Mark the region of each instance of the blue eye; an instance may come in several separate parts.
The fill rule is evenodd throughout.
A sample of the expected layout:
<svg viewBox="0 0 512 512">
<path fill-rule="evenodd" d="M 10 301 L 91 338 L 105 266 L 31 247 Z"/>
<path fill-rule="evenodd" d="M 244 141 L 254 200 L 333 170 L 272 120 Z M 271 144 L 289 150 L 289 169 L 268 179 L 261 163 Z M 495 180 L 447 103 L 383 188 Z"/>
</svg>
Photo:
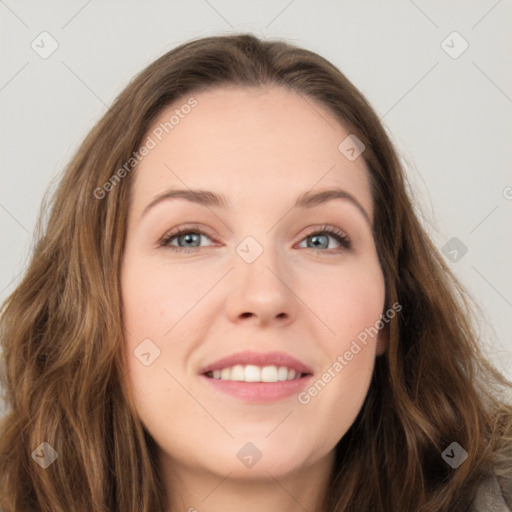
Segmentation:
<svg viewBox="0 0 512 512">
<path fill-rule="evenodd" d="M 201 230 L 196 228 L 178 228 L 178 229 L 164 236 L 160 242 L 160 245 L 167 247 L 179 252 L 196 252 L 199 248 L 201 237 L 211 238 Z M 170 243 L 176 239 L 178 245 Z"/>
<path fill-rule="evenodd" d="M 329 249 L 329 238 L 333 238 L 345 249 L 351 249 L 351 242 L 348 236 L 342 231 L 336 228 L 326 226 L 320 231 L 315 231 L 307 235 L 304 240 L 310 239 L 312 242 L 307 244 L 307 248 L 320 248 Z"/>
<path fill-rule="evenodd" d="M 201 236 L 211 240 L 210 236 L 202 230 L 198 228 L 179 228 L 167 234 L 160 240 L 159 245 L 170 249 L 177 252 L 197 252 L 201 247 Z M 305 248 L 312 249 L 327 249 L 321 252 L 340 252 L 339 248 L 329 248 L 329 238 L 334 239 L 344 249 L 351 249 L 351 242 L 348 236 L 341 230 L 327 226 L 324 226 L 321 230 L 313 231 L 302 240 L 310 240 Z"/>
</svg>

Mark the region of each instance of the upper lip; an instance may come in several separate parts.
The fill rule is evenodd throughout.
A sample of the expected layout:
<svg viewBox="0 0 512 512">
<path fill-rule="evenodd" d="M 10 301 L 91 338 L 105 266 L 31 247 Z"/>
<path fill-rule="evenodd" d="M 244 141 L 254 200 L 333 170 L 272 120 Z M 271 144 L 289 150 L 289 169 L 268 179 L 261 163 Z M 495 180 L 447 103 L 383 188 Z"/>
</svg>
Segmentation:
<svg viewBox="0 0 512 512">
<path fill-rule="evenodd" d="M 262 353 L 251 351 L 246 351 L 233 354 L 222 358 L 204 367 L 200 371 L 201 375 L 212 371 L 219 370 L 237 365 L 245 365 L 268 366 L 273 365 L 278 366 L 285 366 L 290 369 L 294 369 L 297 373 L 312 374 L 312 370 L 304 363 L 294 357 L 282 352 L 277 351 Z"/>
</svg>

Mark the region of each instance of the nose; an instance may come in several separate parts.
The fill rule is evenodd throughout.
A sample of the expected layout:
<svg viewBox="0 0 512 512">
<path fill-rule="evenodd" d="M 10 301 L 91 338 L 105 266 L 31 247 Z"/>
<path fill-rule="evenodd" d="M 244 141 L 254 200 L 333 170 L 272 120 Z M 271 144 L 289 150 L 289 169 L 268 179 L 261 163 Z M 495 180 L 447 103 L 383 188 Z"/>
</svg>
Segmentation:
<svg viewBox="0 0 512 512">
<path fill-rule="evenodd" d="M 226 307 L 229 319 L 234 323 L 247 322 L 252 322 L 261 326 L 266 326 L 273 323 L 283 326 L 293 322 L 296 316 L 298 307 L 297 296 L 293 290 L 293 278 L 290 269 L 286 267 L 283 257 L 279 257 L 275 248 L 265 248 L 259 257 L 254 261 L 249 263 L 235 253 L 234 269 L 230 274 L 230 281 L 231 285 Z"/>
</svg>

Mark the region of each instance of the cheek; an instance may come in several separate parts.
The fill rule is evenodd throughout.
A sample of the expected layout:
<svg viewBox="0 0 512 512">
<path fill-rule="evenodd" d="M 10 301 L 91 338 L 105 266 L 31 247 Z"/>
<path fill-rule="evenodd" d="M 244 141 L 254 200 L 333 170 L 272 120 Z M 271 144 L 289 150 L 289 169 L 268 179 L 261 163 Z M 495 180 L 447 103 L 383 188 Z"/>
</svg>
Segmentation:
<svg viewBox="0 0 512 512">
<path fill-rule="evenodd" d="M 186 271 L 180 266 L 152 262 L 142 256 L 126 251 L 122 275 L 122 292 L 126 357 L 125 366 L 128 371 L 127 379 L 137 404 L 137 408 L 144 421 L 150 422 L 155 417 L 155 410 L 165 416 L 166 409 L 150 407 L 147 399 L 166 402 L 172 410 L 186 410 L 190 405 L 187 394 L 178 392 L 180 388 L 173 376 L 180 382 L 184 379 L 182 364 L 198 345 L 194 340 L 200 327 L 198 318 L 207 318 L 208 302 L 202 299 L 207 295 L 218 278 L 215 272 L 210 275 L 196 267 Z"/>
<path fill-rule="evenodd" d="M 122 283 L 125 324 L 128 344 L 132 344 L 140 336 L 149 337 L 153 336 L 157 339 L 165 339 L 173 329 L 199 302 L 212 286 L 211 280 L 195 270 L 194 272 L 185 271 L 178 266 L 170 266 L 138 263 L 131 259 L 127 258 Z"/>
<path fill-rule="evenodd" d="M 385 290 L 384 279 L 379 265 L 375 261 L 367 265 L 347 265 L 338 269 L 326 269 L 321 272 L 317 272 L 314 279 L 304 279 L 303 284 L 303 297 L 310 310 L 314 312 L 325 326 L 325 334 L 320 337 L 326 344 L 326 349 L 333 357 L 350 345 L 350 341 L 376 324 L 383 312 L 385 297 Z"/>
<path fill-rule="evenodd" d="M 322 373 L 311 384 L 299 398 L 299 402 L 312 411 L 319 417 L 324 417 L 331 427 L 330 431 L 334 438 L 343 434 L 353 422 L 363 403 L 370 383 L 375 361 L 379 322 L 384 309 L 385 293 L 384 279 L 380 267 L 376 261 L 371 264 L 341 268 L 336 272 L 317 274 L 314 287 L 308 283 L 304 289 L 304 297 L 308 296 L 308 306 L 323 320 L 322 335 L 317 337 L 326 361 Z"/>
</svg>

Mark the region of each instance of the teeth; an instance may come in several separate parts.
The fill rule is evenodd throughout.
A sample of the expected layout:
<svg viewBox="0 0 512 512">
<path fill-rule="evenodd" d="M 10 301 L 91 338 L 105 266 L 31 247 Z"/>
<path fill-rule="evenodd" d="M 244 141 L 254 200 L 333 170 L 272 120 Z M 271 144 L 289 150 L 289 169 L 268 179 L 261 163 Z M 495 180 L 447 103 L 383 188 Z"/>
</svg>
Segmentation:
<svg viewBox="0 0 512 512">
<path fill-rule="evenodd" d="M 278 380 L 278 371 L 276 366 L 266 366 L 261 369 L 261 381 L 264 382 L 277 382 Z"/>
<path fill-rule="evenodd" d="M 247 365 L 245 368 L 245 379 L 243 379 L 247 382 L 261 382 L 261 370 L 259 367 L 252 365 Z"/>
<path fill-rule="evenodd" d="M 228 379 L 223 379 L 226 380 L 241 381 L 245 380 L 244 367 L 241 365 L 237 365 L 233 367 L 232 366 Z"/>
<path fill-rule="evenodd" d="M 283 381 L 287 380 L 288 376 L 288 368 L 286 367 L 280 366 L 278 372 L 278 377 L 279 381 Z"/>
<path fill-rule="evenodd" d="M 301 377 L 301 373 L 283 366 L 278 367 L 273 365 L 261 367 L 254 365 L 235 365 L 235 366 L 209 372 L 208 375 L 216 379 L 236 381 L 255 382 L 267 382 L 271 383 L 281 381 L 294 380 Z"/>
</svg>

